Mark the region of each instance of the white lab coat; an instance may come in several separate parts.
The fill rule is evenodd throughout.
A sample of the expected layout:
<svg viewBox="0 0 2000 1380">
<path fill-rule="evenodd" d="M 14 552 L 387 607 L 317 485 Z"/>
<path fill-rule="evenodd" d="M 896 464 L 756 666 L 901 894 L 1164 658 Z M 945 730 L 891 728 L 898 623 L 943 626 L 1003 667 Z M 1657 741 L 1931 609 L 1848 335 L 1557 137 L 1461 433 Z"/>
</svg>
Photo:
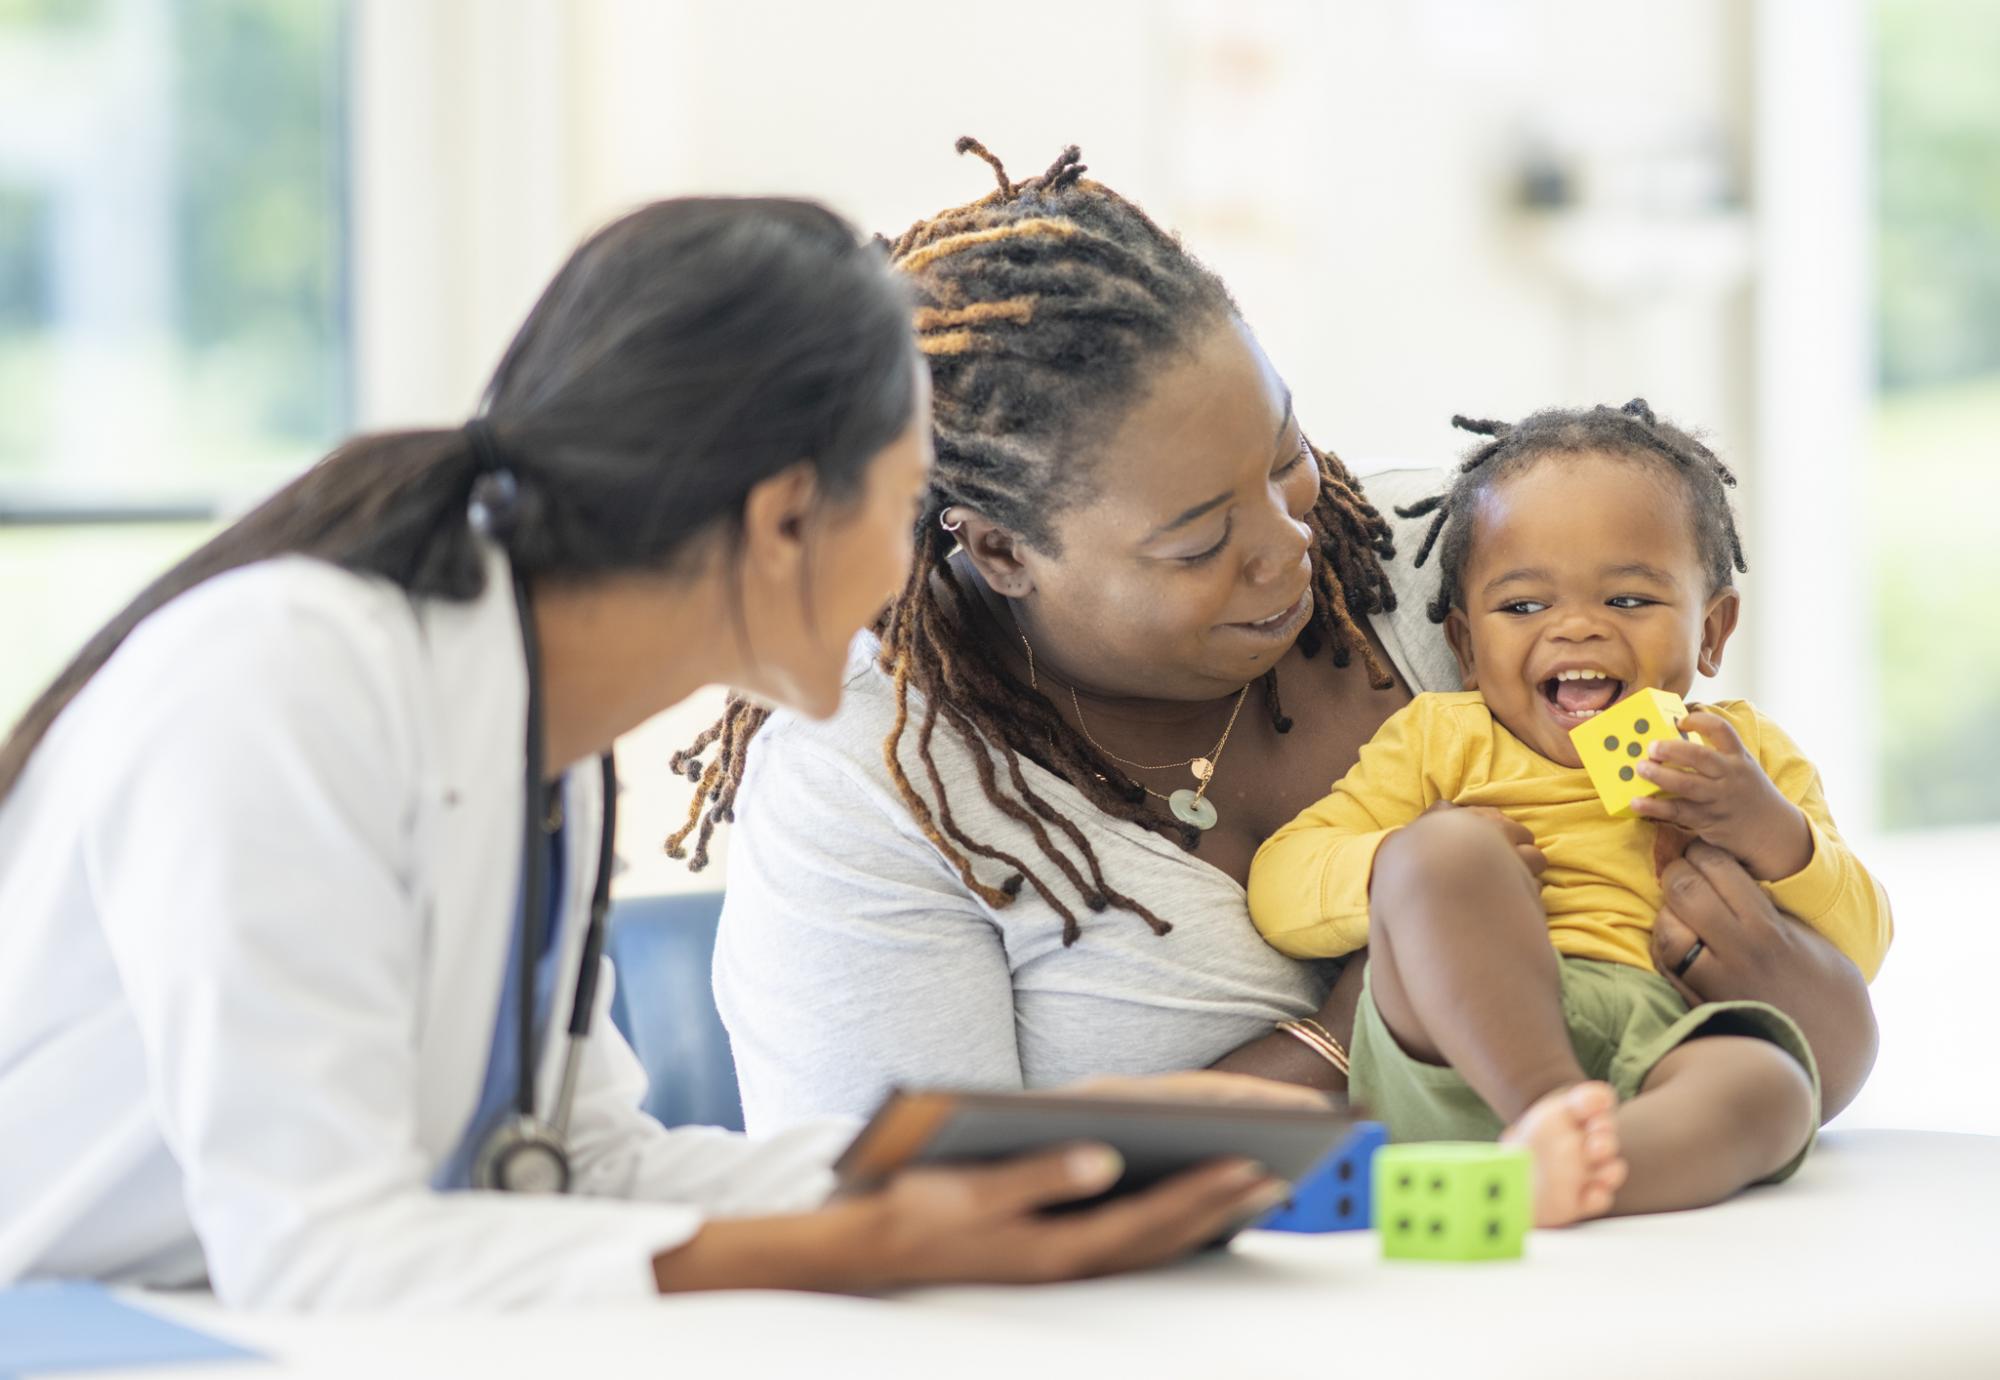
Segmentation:
<svg viewBox="0 0 2000 1380">
<path fill-rule="evenodd" d="M 428 1180 L 464 1134 L 483 1080 L 515 919 L 523 816 L 525 673 L 505 560 L 490 554 L 487 592 L 469 605 L 411 599 L 392 585 L 291 556 L 210 580 L 146 621 L 62 716 L 0 811 L 0 1284 L 39 1274 L 175 1285 L 207 1279 L 230 1303 L 297 1307 L 514 1305 L 627 1297 L 652 1290 L 651 1258 L 691 1236 L 705 1215 L 797 1210 L 824 1198 L 829 1159 L 851 1126 L 826 1124 L 762 1143 L 711 1130 L 665 1131 L 637 1110 L 644 1076 L 608 1018 L 609 974 L 601 983 L 570 1133 L 576 1195 L 560 1200 L 432 1191 Z M 592 761 L 567 777 L 566 921 L 554 1029 L 541 1058 L 541 1109 L 550 1106 L 596 861 L 601 786 Z"/>
</svg>

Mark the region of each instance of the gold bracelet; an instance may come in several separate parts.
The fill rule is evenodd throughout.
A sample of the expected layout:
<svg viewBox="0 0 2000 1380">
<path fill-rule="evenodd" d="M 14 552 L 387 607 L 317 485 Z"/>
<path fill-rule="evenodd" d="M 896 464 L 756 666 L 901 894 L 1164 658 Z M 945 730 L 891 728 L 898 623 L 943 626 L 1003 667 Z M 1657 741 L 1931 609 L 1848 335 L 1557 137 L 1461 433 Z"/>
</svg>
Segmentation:
<svg viewBox="0 0 2000 1380">
<path fill-rule="evenodd" d="M 1299 1022 L 1319 1035 L 1340 1054 L 1341 1066 L 1345 1069 L 1348 1059 L 1348 1052 L 1336 1036 L 1324 1025 L 1312 1017 L 1300 1017 Z"/>
<path fill-rule="evenodd" d="M 1315 1021 L 1306 1020 L 1281 1021 L 1275 1028 L 1290 1035 L 1311 1049 L 1344 1075 L 1349 1072 L 1349 1061 L 1346 1052 L 1332 1036 Z"/>
<path fill-rule="evenodd" d="M 1330 1061 L 1345 1075 L 1350 1071 L 1350 1061 L 1348 1051 L 1324 1026 L 1308 1018 L 1302 1018 L 1302 1023 L 1306 1028 L 1320 1037 L 1323 1049 Z"/>
<path fill-rule="evenodd" d="M 1311 1018 L 1301 1018 L 1302 1024 L 1321 1037 L 1324 1043 L 1336 1057 L 1337 1065 L 1343 1073 L 1349 1072 L 1350 1060 L 1348 1051 L 1341 1043 L 1325 1026 Z"/>
<path fill-rule="evenodd" d="M 1345 1075 L 1348 1071 L 1348 1064 L 1344 1053 L 1337 1044 L 1329 1041 L 1297 1021 L 1288 1021 L 1280 1024 L 1277 1028 L 1294 1037 Z"/>
</svg>

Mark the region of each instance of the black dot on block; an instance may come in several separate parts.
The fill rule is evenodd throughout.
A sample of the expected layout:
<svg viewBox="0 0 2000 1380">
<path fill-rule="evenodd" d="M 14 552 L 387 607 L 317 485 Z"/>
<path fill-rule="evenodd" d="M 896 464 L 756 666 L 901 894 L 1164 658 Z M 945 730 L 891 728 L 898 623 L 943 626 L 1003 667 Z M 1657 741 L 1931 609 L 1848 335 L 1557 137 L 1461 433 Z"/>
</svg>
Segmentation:
<svg viewBox="0 0 2000 1380">
<path fill-rule="evenodd" d="M 1489 1182 L 1487 1196 L 1491 1199 L 1497 1200 L 1501 1196 L 1502 1188 L 1501 1183 L 1497 1180 Z"/>
<path fill-rule="evenodd" d="M 1618 775 L 1621 781 L 1630 781 L 1634 779 L 1634 770 L 1630 765 L 1620 767 Z"/>
<path fill-rule="evenodd" d="M 1445 1187 L 1445 1179 L 1441 1176 L 1434 1176 L 1431 1182 L 1431 1188 L 1434 1193 L 1440 1193 L 1444 1191 Z"/>
<path fill-rule="evenodd" d="M 1350 1182 L 1356 1173 L 1352 1160 L 1342 1160 L 1337 1167 L 1337 1178 L 1343 1182 Z"/>
<path fill-rule="evenodd" d="M 1501 1223 L 1496 1219 L 1488 1221 L 1487 1228 L 1487 1234 L 1489 1238 L 1496 1239 L 1501 1235 Z"/>
<path fill-rule="evenodd" d="M 1615 751 L 1619 745 L 1619 739 L 1614 735 L 1607 735 L 1604 740 L 1604 748 L 1608 751 Z"/>
<path fill-rule="evenodd" d="M 1336 1202 L 1336 1212 L 1337 1216 L 1344 1219 L 1352 1216 L 1354 1211 L 1353 1199 L 1347 1195 L 1342 1195 Z"/>
<path fill-rule="evenodd" d="M 1650 726 L 1648 720 L 1642 718 L 1635 721 L 1634 726 L 1634 731 L 1640 734 L 1648 733 Z"/>
<path fill-rule="evenodd" d="M 1406 1173 L 1398 1177 L 1398 1186 L 1400 1189 L 1407 1190 L 1411 1188 L 1413 1184 L 1413 1178 Z"/>
<path fill-rule="evenodd" d="M 1429 1224 L 1429 1231 L 1434 1236 L 1442 1235 L 1445 1228 L 1444 1220 L 1440 1218 L 1433 1218 Z"/>
<path fill-rule="evenodd" d="M 1626 750 L 1628 756 L 1637 758 L 1642 753 L 1642 745 L 1636 741 L 1627 745 Z"/>
<path fill-rule="evenodd" d="M 1396 1232 L 1407 1234 L 1412 1230 L 1413 1223 L 1409 1217 L 1405 1216 L 1398 1219 L 1395 1225 Z"/>
</svg>

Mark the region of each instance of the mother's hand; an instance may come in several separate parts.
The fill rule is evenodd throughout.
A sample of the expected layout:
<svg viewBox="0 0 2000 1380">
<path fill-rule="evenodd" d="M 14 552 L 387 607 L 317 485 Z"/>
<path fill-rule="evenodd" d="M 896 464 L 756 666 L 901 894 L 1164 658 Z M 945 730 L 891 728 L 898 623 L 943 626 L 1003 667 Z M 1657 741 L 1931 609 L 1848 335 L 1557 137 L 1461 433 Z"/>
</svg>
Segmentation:
<svg viewBox="0 0 2000 1380">
<path fill-rule="evenodd" d="M 1735 858 L 1710 844 L 1696 842 L 1662 873 L 1664 899 L 1652 932 L 1654 965 L 1692 1006 L 1705 1001 L 1753 999 L 1779 1007 L 1801 1027 L 1818 1063 L 1822 1086 L 1822 1118 L 1829 1119 L 1846 1106 L 1861 1089 L 1875 1060 L 1878 1031 L 1865 982 L 1856 966 L 1816 931 L 1779 910 Z M 1676 973 L 1698 941 L 1702 946 L 1681 975 Z"/>
</svg>

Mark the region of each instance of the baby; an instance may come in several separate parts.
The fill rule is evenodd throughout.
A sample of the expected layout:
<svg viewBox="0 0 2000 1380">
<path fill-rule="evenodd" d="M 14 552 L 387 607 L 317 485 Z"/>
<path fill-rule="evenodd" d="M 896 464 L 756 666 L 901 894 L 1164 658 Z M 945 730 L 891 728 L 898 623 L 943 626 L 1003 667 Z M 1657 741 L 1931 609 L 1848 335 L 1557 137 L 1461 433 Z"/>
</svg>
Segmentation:
<svg viewBox="0 0 2000 1380">
<path fill-rule="evenodd" d="M 1637 820 L 1610 817 L 1583 769 L 1569 731 L 1627 695 L 1650 686 L 1686 696 L 1696 672 L 1715 675 L 1741 606 L 1731 573 L 1745 569 L 1725 490 L 1735 480 L 1707 448 L 1636 400 L 1622 408 L 1539 412 L 1517 424 L 1454 421 L 1492 439 L 1472 452 L 1446 493 L 1402 513 L 1437 514 L 1416 562 L 1439 550 L 1442 585 L 1431 609 L 1460 661 L 1464 692 L 1420 695 L 1385 724 L 1331 794 L 1267 841 L 1251 869 L 1251 916 L 1270 944 L 1297 958 L 1371 951 L 1351 1049 L 1351 1091 L 1402 1140 L 1495 1138 L 1526 1144 L 1536 1163 L 1536 1223 L 1552 1227 L 1603 1214 L 1695 1207 L 1795 1171 L 1818 1126 L 1817 1072 L 1800 1029 L 1774 1006 L 1747 1001 L 1701 1003 L 1684 980 L 1700 970 L 1702 943 L 1655 959 L 1653 920 L 1663 905 L 1659 869 L 1693 837 L 1733 855 L 1776 905 L 1821 931 L 1872 980 L 1891 936 L 1888 899 L 1834 830 L 1814 769 L 1773 722 L 1742 700 L 1696 706 L 1681 727 L 1699 739 L 1655 744 L 1636 769 L 1663 792 L 1634 802 Z"/>
</svg>

